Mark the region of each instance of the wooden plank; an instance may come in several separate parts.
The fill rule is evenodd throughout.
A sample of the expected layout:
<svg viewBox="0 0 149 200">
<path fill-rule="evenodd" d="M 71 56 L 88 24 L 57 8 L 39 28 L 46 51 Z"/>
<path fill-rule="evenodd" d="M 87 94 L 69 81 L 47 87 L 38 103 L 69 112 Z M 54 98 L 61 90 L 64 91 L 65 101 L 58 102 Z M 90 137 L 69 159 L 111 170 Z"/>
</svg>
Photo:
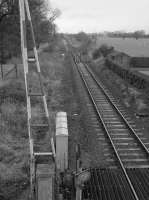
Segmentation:
<svg viewBox="0 0 149 200">
<path fill-rule="evenodd" d="M 37 156 L 52 156 L 54 154 L 51 152 L 35 152 L 34 155 Z"/>
<path fill-rule="evenodd" d="M 38 200 L 53 200 L 54 198 L 54 177 L 55 173 L 54 168 L 54 164 L 52 163 L 50 164 L 38 164 L 37 167 L 37 172 L 36 176 L 37 180 L 37 190 Z"/>
<path fill-rule="evenodd" d="M 53 198 L 53 178 L 51 177 L 47 177 L 49 178 L 39 178 L 38 181 L 38 200 L 52 200 Z"/>
</svg>

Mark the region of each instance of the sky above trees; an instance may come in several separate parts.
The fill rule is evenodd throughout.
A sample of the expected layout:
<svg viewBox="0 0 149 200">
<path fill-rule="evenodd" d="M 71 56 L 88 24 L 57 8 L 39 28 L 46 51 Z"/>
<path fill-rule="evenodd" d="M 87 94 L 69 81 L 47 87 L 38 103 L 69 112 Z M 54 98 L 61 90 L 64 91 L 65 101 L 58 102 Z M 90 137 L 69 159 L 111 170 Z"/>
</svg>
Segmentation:
<svg viewBox="0 0 149 200">
<path fill-rule="evenodd" d="M 51 2 L 52 6 L 56 7 L 60 9 L 62 13 L 60 17 L 56 21 L 60 32 L 77 32 L 82 31 L 89 32 L 112 31 L 120 30 L 129 31 L 133 31 L 139 29 L 143 29 L 149 32 L 149 0 L 48 0 Z"/>
</svg>

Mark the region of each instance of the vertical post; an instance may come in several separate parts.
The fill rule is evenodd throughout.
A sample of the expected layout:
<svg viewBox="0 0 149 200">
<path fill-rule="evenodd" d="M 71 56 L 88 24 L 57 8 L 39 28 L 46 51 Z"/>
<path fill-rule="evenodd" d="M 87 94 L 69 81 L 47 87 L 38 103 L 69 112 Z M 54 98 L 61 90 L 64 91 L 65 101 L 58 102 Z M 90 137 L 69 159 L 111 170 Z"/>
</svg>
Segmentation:
<svg viewBox="0 0 149 200">
<path fill-rule="evenodd" d="M 1 76 L 3 80 L 3 64 L 1 62 Z"/>
<path fill-rule="evenodd" d="M 40 73 L 40 66 L 38 57 L 38 53 L 36 47 L 36 43 L 34 34 L 33 25 L 31 19 L 31 17 L 29 7 L 28 0 L 25 0 L 24 4 L 25 2 L 25 5 L 26 11 L 29 22 L 30 27 L 31 31 L 32 38 L 33 42 L 33 48 L 36 61 L 37 67 L 38 72 Z"/>
<path fill-rule="evenodd" d="M 78 143 L 76 146 L 76 174 L 80 168 L 80 145 Z"/>
<path fill-rule="evenodd" d="M 88 170 L 86 170 L 82 171 L 81 167 L 80 170 L 78 174 L 76 174 L 76 200 L 81 200 L 82 198 L 82 190 L 84 186 L 84 183 L 88 181 L 90 179 L 91 175 L 90 171 Z"/>
<path fill-rule="evenodd" d="M 17 78 L 18 77 L 18 73 L 17 64 L 15 64 L 16 77 Z"/>
<path fill-rule="evenodd" d="M 76 200 L 82 200 L 82 190 L 78 187 L 76 187 Z"/>
<path fill-rule="evenodd" d="M 34 185 L 32 177 L 33 178 L 34 161 L 33 156 L 33 143 L 31 139 L 32 139 L 30 126 L 31 114 L 31 109 L 30 98 L 28 94 L 28 85 L 27 81 L 28 71 L 28 59 L 27 48 L 26 31 L 25 11 L 25 7 L 24 2 L 25 4 L 24 0 L 19 0 L 20 19 L 20 24 L 21 40 L 21 44 L 22 56 L 24 71 L 25 87 L 26 91 L 27 109 L 27 113 L 28 131 L 29 137 L 30 155 L 31 164 L 30 167 L 30 191 L 31 199 L 33 199 L 33 191 Z"/>
<path fill-rule="evenodd" d="M 35 192 L 34 194 L 35 190 L 35 161 L 34 157 L 33 144 L 33 139 L 30 139 L 30 149 L 31 147 L 30 152 L 31 152 L 30 155 L 31 153 L 30 158 L 30 190 L 31 200 L 35 199 L 34 198 Z"/>
<path fill-rule="evenodd" d="M 80 179 L 79 174 L 76 178 L 76 200 L 82 200 L 82 190 L 80 186 Z M 82 172 L 82 171 L 81 167 L 78 172 Z"/>
<path fill-rule="evenodd" d="M 3 31 L 1 31 L 1 76 L 3 80 L 3 52 L 4 54 L 3 49 Z"/>
</svg>

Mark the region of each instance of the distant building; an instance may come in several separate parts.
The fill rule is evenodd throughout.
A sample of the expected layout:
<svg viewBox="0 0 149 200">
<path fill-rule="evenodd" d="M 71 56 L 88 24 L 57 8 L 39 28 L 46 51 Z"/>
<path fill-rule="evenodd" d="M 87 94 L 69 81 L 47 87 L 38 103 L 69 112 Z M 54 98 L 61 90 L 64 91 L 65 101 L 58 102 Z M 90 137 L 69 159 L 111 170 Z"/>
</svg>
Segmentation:
<svg viewBox="0 0 149 200">
<path fill-rule="evenodd" d="M 108 59 L 109 59 L 116 64 L 126 68 L 129 68 L 130 66 L 130 61 L 131 57 L 128 55 L 122 52 L 114 51 L 108 55 Z"/>
<path fill-rule="evenodd" d="M 130 67 L 137 68 L 149 68 L 149 57 L 132 57 L 130 61 Z"/>
<path fill-rule="evenodd" d="M 137 68 L 138 71 L 138 68 L 149 68 L 149 57 L 132 57 L 125 53 L 116 51 L 114 51 L 108 55 L 107 59 L 111 61 L 115 64 L 116 64 L 125 68 Z"/>
</svg>

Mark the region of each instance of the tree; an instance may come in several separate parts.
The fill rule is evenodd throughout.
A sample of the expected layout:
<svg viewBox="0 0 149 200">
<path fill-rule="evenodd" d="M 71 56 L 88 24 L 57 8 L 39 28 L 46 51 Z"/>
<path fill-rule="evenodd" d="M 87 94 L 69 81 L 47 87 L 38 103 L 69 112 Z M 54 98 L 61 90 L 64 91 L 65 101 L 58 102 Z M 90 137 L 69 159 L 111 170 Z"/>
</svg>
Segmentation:
<svg viewBox="0 0 149 200">
<path fill-rule="evenodd" d="M 2 63 L 5 62 L 5 59 L 11 57 L 12 54 L 16 55 L 16 49 L 17 51 L 20 49 L 19 46 L 20 41 L 19 40 L 19 26 L 18 9 L 18 5 L 17 1 L 13 0 L 1 0 L 0 3 L 0 47 L 1 61 Z"/>
<path fill-rule="evenodd" d="M 149 36 L 144 32 L 146 31 L 143 30 L 136 30 L 138 31 L 130 32 L 121 31 L 109 32 L 106 34 L 110 37 L 127 38 L 134 38 L 138 39 L 139 38 L 144 38 Z"/>
<path fill-rule="evenodd" d="M 93 51 L 92 55 L 93 59 L 97 59 L 102 56 L 105 57 L 110 53 L 113 51 L 114 51 L 114 47 L 110 46 L 108 46 L 105 44 L 102 45 L 98 48 Z"/>
<path fill-rule="evenodd" d="M 61 14 L 61 11 L 57 8 L 53 10 L 51 8 L 50 11 L 50 17 L 49 18 L 50 22 L 54 22 Z"/>
<path fill-rule="evenodd" d="M 20 46 L 20 21 L 19 4 L 18 0 L 0 0 L 0 54 L 3 61 L 7 59 L 8 57 L 15 56 L 21 52 Z M 60 11 L 57 9 L 53 10 L 48 8 L 46 4 L 46 0 L 29 0 L 29 4 L 32 20 L 37 46 L 39 46 L 41 42 L 44 42 L 49 40 L 50 35 L 53 31 L 53 27 L 55 32 L 56 29 L 54 25 L 54 20 L 60 15 Z M 29 25 L 27 22 L 27 31 L 28 35 L 27 39 L 29 46 L 30 48 L 31 46 L 31 33 L 29 29 Z M 50 19 L 47 17 L 50 12 Z"/>
<path fill-rule="evenodd" d="M 88 48 L 90 48 L 90 46 L 89 46 L 92 42 L 91 43 L 91 39 L 86 33 L 82 32 L 79 32 L 76 36 L 75 34 L 76 39 L 80 42 L 79 52 L 80 50 L 81 54 L 85 54 L 83 55 L 87 54 Z"/>
<path fill-rule="evenodd" d="M 145 35 L 145 31 L 143 30 L 138 30 L 134 32 L 133 35 L 136 39 L 141 38 L 143 38 Z"/>
<path fill-rule="evenodd" d="M 96 48 L 92 54 L 93 59 L 97 59 L 102 55 L 99 47 L 97 50 Z"/>
<path fill-rule="evenodd" d="M 9 15 L 13 14 L 14 8 L 14 0 L 0 0 L 0 24 L 4 18 Z"/>
</svg>

